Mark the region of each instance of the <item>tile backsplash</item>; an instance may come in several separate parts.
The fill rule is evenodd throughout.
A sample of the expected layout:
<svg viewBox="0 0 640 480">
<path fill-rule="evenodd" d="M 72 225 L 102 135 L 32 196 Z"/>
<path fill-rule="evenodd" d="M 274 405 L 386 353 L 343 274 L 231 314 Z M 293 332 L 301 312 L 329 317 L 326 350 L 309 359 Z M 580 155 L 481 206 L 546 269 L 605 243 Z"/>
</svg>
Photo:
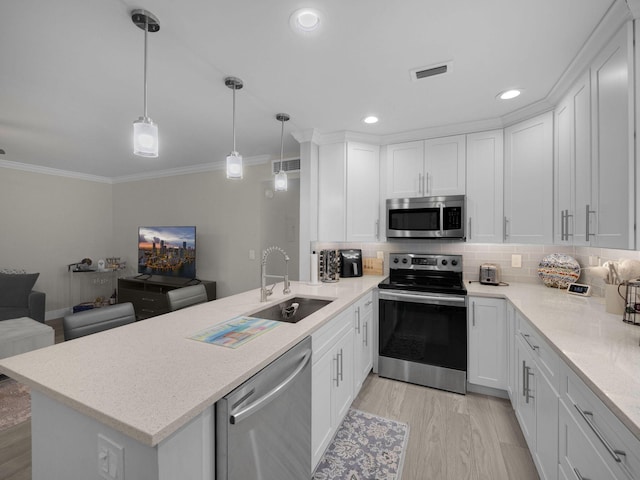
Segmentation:
<svg viewBox="0 0 640 480">
<path fill-rule="evenodd" d="M 465 281 L 478 280 L 479 266 L 483 263 L 494 263 L 500 265 L 503 282 L 541 283 L 537 273 L 539 262 L 544 256 L 554 253 L 562 253 L 574 257 L 581 266 L 581 277 L 578 281 L 592 285 L 593 295 L 604 296 L 605 282 L 596 275 L 591 274 L 592 269 L 589 264 L 590 258 L 600 265 L 607 261 L 615 261 L 627 259 L 640 260 L 640 251 L 620 250 L 590 247 L 551 245 L 500 244 L 473 244 L 454 241 L 415 241 L 409 240 L 379 243 L 351 243 L 317 242 L 312 243 L 312 249 L 317 250 L 333 248 L 357 248 L 362 250 L 364 257 L 376 257 L 380 251 L 384 258 L 385 275 L 389 272 L 388 263 L 389 253 L 408 252 L 416 253 L 451 254 L 463 254 L 463 274 Z M 512 267 L 512 255 L 521 255 L 521 267 Z"/>
</svg>

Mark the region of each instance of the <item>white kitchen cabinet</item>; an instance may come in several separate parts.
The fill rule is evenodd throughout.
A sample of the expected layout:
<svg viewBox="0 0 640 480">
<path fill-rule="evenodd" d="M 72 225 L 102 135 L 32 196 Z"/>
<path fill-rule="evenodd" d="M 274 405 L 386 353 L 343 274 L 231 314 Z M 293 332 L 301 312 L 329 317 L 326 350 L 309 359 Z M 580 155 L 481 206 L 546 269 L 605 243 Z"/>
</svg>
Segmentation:
<svg viewBox="0 0 640 480">
<path fill-rule="evenodd" d="M 553 112 L 548 112 L 505 129 L 505 159 L 504 229 L 506 241 L 512 243 L 545 244 L 553 242 Z"/>
<path fill-rule="evenodd" d="M 524 317 L 516 313 L 516 332 L 515 349 L 517 370 L 516 415 L 526 440 L 540 476 L 544 480 L 556 480 L 558 471 L 558 406 L 559 402 L 558 389 L 560 374 L 560 360 L 551 350 L 547 343 L 543 341 Z"/>
<path fill-rule="evenodd" d="M 554 191 L 555 198 L 554 219 L 554 243 L 561 244 L 588 245 L 586 238 L 586 208 L 591 202 L 591 116 L 590 77 L 588 72 L 582 76 L 555 110 L 554 117 L 555 136 Z"/>
<path fill-rule="evenodd" d="M 584 210 L 578 213 L 589 217 L 592 227 L 589 231 L 592 245 L 601 247 L 633 249 L 635 244 L 633 227 L 635 223 L 633 203 L 634 169 L 634 149 L 633 145 L 634 133 L 633 85 L 632 32 L 631 21 L 627 26 L 623 27 L 607 46 L 601 51 L 592 64 L 591 69 L 592 101 L 592 150 L 593 154 L 592 173 L 592 203 Z"/>
<path fill-rule="evenodd" d="M 354 307 L 354 397 L 356 396 L 372 368 L 373 364 L 373 294 L 369 293 L 359 300 Z"/>
<path fill-rule="evenodd" d="M 424 141 L 417 141 L 398 144 L 387 145 L 386 176 L 386 198 L 398 198 L 419 197 L 424 195 L 423 190 L 424 184 L 422 179 L 424 168 Z"/>
<path fill-rule="evenodd" d="M 504 162 L 503 149 L 504 143 L 502 130 L 490 131 L 466 135 L 466 171 L 467 179 L 466 183 L 467 217 L 467 241 L 474 243 L 503 243 L 503 190 Z"/>
<path fill-rule="evenodd" d="M 353 379 L 354 366 L 353 313 L 353 307 L 350 307 L 312 335 L 313 360 L 312 365 L 312 465 L 314 469 L 347 412 L 354 398 Z"/>
<path fill-rule="evenodd" d="M 466 191 L 466 139 L 465 135 L 458 135 L 426 140 L 424 152 L 425 157 L 424 170 L 425 196 L 456 195 L 464 195 Z"/>
<path fill-rule="evenodd" d="M 465 135 L 458 135 L 415 142 L 387 145 L 387 155 L 386 198 L 403 198 L 414 197 L 465 194 L 466 175 L 466 144 Z"/>
<path fill-rule="evenodd" d="M 505 300 L 492 298 L 474 297 L 469 297 L 468 320 L 468 383 L 485 386 L 506 391 L 507 385 L 507 357 L 506 340 L 507 332 Z"/>
<path fill-rule="evenodd" d="M 347 147 L 346 227 L 346 240 L 352 242 L 374 242 L 380 240 L 380 223 L 379 218 L 380 206 L 379 184 L 380 180 L 379 173 L 379 146 L 348 142 Z"/>
<path fill-rule="evenodd" d="M 319 149 L 318 176 L 318 241 L 347 241 L 370 242 L 379 241 L 379 207 L 380 203 L 379 188 L 379 147 L 351 142 L 321 145 Z"/>
</svg>

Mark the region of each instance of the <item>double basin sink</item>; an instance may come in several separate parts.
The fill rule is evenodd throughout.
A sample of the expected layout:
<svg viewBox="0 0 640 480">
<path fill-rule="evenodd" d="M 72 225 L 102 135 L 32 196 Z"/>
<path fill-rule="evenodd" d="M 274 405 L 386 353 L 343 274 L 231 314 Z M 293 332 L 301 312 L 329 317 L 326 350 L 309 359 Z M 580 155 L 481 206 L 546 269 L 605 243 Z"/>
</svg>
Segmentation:
<svg viewBox="0 0 640 480">
<path fill-rule="evenodd" d="M 258 318 L 278 321 L 290 323 L 295 323 L 314 313 L 334 300 L 330 300 L 297 296 L 264 309 L 253 313 L 247 316 L 254 318 Z"/>
</svg>

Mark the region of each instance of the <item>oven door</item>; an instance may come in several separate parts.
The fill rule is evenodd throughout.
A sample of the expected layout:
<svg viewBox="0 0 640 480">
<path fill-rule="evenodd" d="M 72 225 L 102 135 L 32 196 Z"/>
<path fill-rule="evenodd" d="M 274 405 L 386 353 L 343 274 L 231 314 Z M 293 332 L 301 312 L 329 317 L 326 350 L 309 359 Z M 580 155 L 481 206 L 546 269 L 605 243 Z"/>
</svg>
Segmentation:
<svg viewBox="0 0 640 480">
<path fill-rule="evenodd" d="M 466 296 L 426 294 L 392 290 L 379 290 L 378 360 L 379 375 L 460 393 L 466 392 L 467 340 Z"/>
</svg>

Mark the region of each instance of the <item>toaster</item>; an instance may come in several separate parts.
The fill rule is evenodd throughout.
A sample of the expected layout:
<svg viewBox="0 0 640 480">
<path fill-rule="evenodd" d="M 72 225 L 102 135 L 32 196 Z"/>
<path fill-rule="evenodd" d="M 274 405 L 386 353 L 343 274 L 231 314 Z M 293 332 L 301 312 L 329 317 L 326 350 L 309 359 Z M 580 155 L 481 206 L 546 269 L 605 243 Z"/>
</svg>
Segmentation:
<svg viewBox="0 0 640 480">
<path fill-rule="evenodd" d="M 494 285 L 499 285 L 501 281 L 500 274 L 500 268 L 498 265 L 490 263 L 484 263 L 480 265 L 479 274 L 479 280 L 481 284 Z"/>
</svg>

